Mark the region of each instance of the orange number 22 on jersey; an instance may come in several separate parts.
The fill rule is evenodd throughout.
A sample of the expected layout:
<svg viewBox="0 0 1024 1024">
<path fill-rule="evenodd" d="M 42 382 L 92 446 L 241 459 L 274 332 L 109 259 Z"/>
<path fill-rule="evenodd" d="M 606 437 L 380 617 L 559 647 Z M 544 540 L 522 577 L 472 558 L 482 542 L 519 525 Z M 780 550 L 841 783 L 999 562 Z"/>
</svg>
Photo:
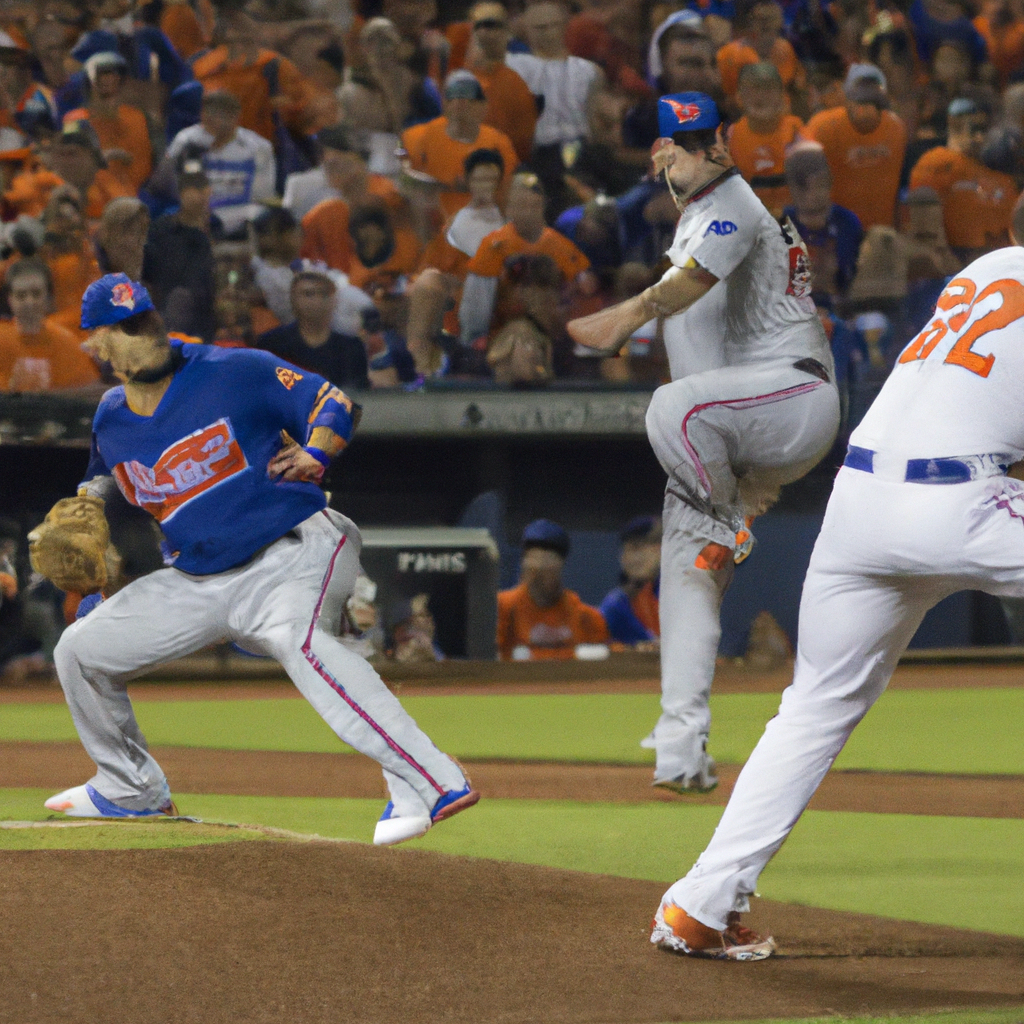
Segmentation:
<svg viewBox="0 0 1024 1024">
<path fill-rule="evenodd" d="M 978 294 L 976 283 L 963 277 L 952 280 L 938 299 L 937 309 L 946 312 L 962 306 L 961 311 L 949 316 L 948 321 L 937 317 L 909 344 L 899 358 L 898 363 L 906 363 L 926 359 L 949 331 L 959 332 L 968 321 L 977 304 L 997 293 L 1003 299 L 1000 305 L 975 321 L 958 339 L 945 358 L 944 363 L 961 366 L 982 377 L 988 377 L 995 360 L 994 354 L 981 355 L 974 351 L 974 346 L 985 334 L 1002 328 L 1024 316 L 1024 285 L 1013 279 L 1002 279 L 991 283 Z"/>
</svg>

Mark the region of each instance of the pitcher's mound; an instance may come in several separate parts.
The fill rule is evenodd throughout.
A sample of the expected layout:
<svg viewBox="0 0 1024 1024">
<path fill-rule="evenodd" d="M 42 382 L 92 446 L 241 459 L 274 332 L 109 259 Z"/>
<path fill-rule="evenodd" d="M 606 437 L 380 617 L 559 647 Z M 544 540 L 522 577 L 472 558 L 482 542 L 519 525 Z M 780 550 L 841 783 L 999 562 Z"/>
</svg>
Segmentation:
<svg viewBox="0 0 1024 1024">
<path fill-rule="evenodd" d="M 0 856 L 0 993 L 0 1021 L 147 1024 L 243 1022 L 399 1024 L 550 1022 L 614 1024 L 902 1011 L 1024 1004 L 1024 941 L 762 902 L 750 923 L 770 926 L 785 956 L 754 964 L 696 961 L 661 953 L 648 943 L 649 921 L 665 887 L 661 884 L 372 846 L 252 842 L 174 850 L 13 852 Z"/>
</svg>

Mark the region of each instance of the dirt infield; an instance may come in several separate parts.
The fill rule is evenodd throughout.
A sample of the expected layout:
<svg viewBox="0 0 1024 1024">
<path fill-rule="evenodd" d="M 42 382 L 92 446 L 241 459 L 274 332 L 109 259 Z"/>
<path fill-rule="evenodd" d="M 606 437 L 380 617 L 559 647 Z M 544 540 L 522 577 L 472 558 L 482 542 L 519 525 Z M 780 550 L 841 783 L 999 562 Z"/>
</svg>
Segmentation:
<svg viewBox="0 0 1024 1024">
<path fill-rule="evenodd" d="M 152 749 L 176 792 L 295 797 L 343 797 L 387 799 L 380 770 L 369 758 L 348 754 L 220 750 L 199 748 L 162 747 Z M 829 773 L 810 805 L 819 810 L 1014 818 L 1024 817 L 1024 779 L 1018 776 L 978 776 L 852 771 Z M 650 767 L 545 763 L 473 762 L 464 763 L 480 791 L 487 797 L 631 802 L 680 801 L 725 805 L 739 770 L 737 766 L 720 766 L 720 786 L 710 795 L 680 797 L 652 787 Z M 6 786 L 63 788 L 92 774 L 94 767 L 78 743 L 0 743 L 0 777 Z"/>
<path fill-rule="evenodd" d="M 678 958 L 653 949 L 647 942 L 649 919 L 663 891 L 660 884 L 352 844 L 332 845 L 263 842 L 160 851 L 8 853 L 0 856 L 0 945 L 0 1021 L 135 1024 L 358 1021 L 362 1024 L 477 1024 L 687 1021 L 1018 1005 L 1024 1000 L 1024 941 L 776 904 L 760 905 L 754 918 L 769 925 L 786 956 L 759 964 L 727 964 Z"/>
</svg>

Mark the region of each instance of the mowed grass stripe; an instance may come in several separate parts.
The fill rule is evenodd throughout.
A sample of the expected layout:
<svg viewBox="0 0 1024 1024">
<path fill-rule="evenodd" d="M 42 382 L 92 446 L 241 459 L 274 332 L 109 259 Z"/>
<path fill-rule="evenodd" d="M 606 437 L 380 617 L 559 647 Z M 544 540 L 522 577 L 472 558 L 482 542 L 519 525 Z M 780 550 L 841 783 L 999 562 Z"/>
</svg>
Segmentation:
<svg viewBox="0 0 1024 1024">
<path fill-rule="evenodd" d="M 653 755 L 637 745 L 658 718 L 659 704 L 654 694 L 410 696 L 402 702 L 440 747 L 459 757 L 583 761 L 617 763 L 650 763 Z M 1024 774 L 1024 749 L 1016 723 L 1024 722 L 1024 688 L 895 691 L 885 694 L 855 733 L 836 763 L 838 768 L 976 774 Z M 331 752 L 346 749 L 305 701 L 285 700 L 139 702 L 135 710 L 150 744 L 237 749 Z M 779 704 L 777 694 L 736 694 L 712 697 L 713 725 L 710 750 L 721 763 L 743 763 Z M 54 741 L 76 739 L 70 717 L 64 705 L 39 704 L 0 704 L 0 739 Z"/>
<path fill-rule="evenodd" d="M 770 899 L 1024 937 L 1024 821 L 811 811 L 806 814 L 760 881 L 759 892 Z M 494 799 L 443 823 L 406 847 L 671 883 L 689 869 L 716 827 L 722 808 L 681 803 L 633 805 Z M 368 842 L 384 802 L 367 800 L 176 795 L 180 811 L 212 821 L 240 822 Z M 0 790 L 0 817 L 19 820 L 45 819 L 42 802 L 50 793 L 39 790 Z M 0 850 L 7 849 L 9 831 L 0 829 Z"/>
</svg>

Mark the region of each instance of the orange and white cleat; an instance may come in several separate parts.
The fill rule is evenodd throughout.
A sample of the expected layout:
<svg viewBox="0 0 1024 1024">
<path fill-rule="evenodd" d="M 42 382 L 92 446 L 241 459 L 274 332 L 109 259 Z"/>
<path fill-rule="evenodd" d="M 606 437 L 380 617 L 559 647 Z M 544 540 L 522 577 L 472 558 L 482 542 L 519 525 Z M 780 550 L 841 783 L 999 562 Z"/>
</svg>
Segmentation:
<svg viewBox="0 0 1024 1024">
<path fill-rule="evenodd" d="M 738 565 L 743 562 L 751 553 L 757 541 L 751 531 L 754 516 L 749 516 L 745 518 L 744 526 L 736 531 L 736 545 L 733 552 L 733 562 Z"/>
<path fill-rule="evenodd" d="M 728 926 L 725 931 L 720 932 L 692 918 L 680 907 L 670 902 L 663 902 L 659 907 L 652 925 L 651 943 L 662 949 L 692 957 L 741 961 L 746 962 L 766 959 L 776 952 L 776 944 L 770 936 L 766 938 L 740 924 L 738 913 L 730 914 Z"/>
</svg>

